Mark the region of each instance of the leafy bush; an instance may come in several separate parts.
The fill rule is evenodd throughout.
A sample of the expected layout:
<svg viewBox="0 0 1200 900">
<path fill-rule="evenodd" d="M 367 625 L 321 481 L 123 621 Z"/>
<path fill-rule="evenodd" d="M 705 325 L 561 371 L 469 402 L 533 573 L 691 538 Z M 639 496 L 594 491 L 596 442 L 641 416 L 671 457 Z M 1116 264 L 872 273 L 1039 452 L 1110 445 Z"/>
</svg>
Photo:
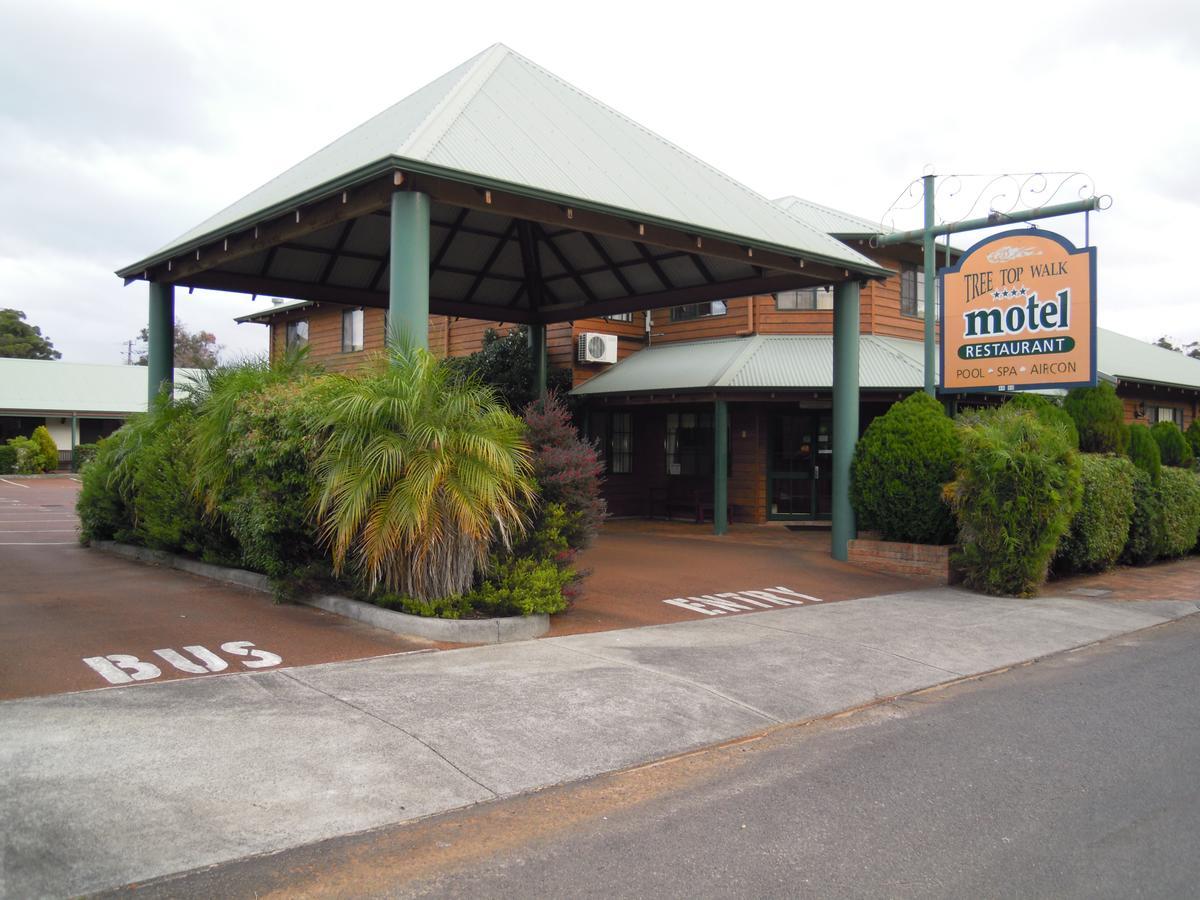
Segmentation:
<svg viewBox="0 0 1200 900">
<path fill-rule="evenodd" d="M 133 524 L 131 505 L 118 466 L 125 456 L 124 444 L 129 438 L 129 432 L 124 427 L 98 443 L 95 458 L 81 471 L 82 484 L 76 506 L 81 525 L 81 541 L 85 543 L 94 540 L 127 540 L 132 536 Z"/>
<path fill-rule="evenodd" d="M 856 447 L 852 465 L 851 494 L 860 527 L 879 531 L 885 540 L 945 545 L 954 541 L 956 530 L 953 516 L 943 497 L 943 486 L 954 477 L 954 465 L 960 449 L 959 437 L 954 425 L 939 402 L 924 392 L 918 392 L 895 404 L 883 415 L 871 422 Z"/>
<path fill-rule="evenodd" d="M 1138 468 L 1146 472 L 1155 486 L 1159 483 L 1161 467 L 1161 455 L 1158 444 L 1151 433 L 1151 429 L 1141 423 L 1136 423 L 1129 426 L 1129 444 L 1128 453 L 1131 460 Z"/>
<path fill-rule="evenodd" d="M 98 444 L 94 443 L 87 443 L 85 444 L 77 444 L 74 449 L 73 465 L 76 471 L 80 471 L 85 465 L 95 458 L 98 448 Z"/>
<path fill-rule="evenodd" d="M 1160 555 L 1167 558 L 1183 556 L 1195 548 L 1200 531 L 1200 477 L 1193 472 L 1177 468 L 1164 467 L 1159 488 L 1162 498 L 1164 525 Z"/>
<path fill-rule="evenodd" d="M 46 426 L 37 426 L 34 430 L 31 437 L 40 449 L 42 460 L 40 470 L 44 472 L 54 472 L 58 467 L 58 449 Z"/>
<path fill-rule="evenodd" d="M 38 474 L 45 471 L 45 460 L 43 448 L 34 440 L 21 436 L 10 439 L 7 443 L 8 447 L 12 449 L 14 456 L 14 462 L 13 469 L 16 474 Z"/>
<path fill-rule="evenodd" d="M 1072 447 L 1077 449 L 1079 445 L 1079 434 L 1073 418 L 1059 403 L 1043 395 L 1028 393 L 1016 393 L 1007 402 L 1015 407 L 1032 411 L 1040 419 L 1048 424 L 1055 424 L 1060 425 L 1066 429 Z"/>
<path fill-rule="evenodd" d="M 7 443 L 0 445 L 0 475 L 15 473 L 17 464 L 17 450 Z"/>
<path fill-rule="evenodd" d="M 425 601 L 392 593 L 383 593 L 368 597 L 369 602 L 381 607 L 423 617 L 433 618 L 456 619 L 471 618 L 475 611 L 468 599 L 462 596 L 456 596 Z"/>
<path fill-rule="evenodd" d="M 508 557 L 494 560 L 488 578 L 476 589 L 465 595 L 465 599 L 476 609 L 495 615 L 529 615 L 541 613 L 552 614 L 566 610 L 568 602 L 564 592 L 576 577 L 575 573 L 548 559 L 539 560 L 531 557 Z"/>
<path fill-rule="evenodd" d="M 1049 564 L 1080 503 L 1080 464 L 1065 427 L 1046 424 L 1029 411 L 1006 405 L 997 409 L 978 412 L 960 426 L 962 449 L 954 480 L 945 491 L 957 518 L 962 552 L 957 556 L 968 586 L 991 594 L 1029 596 L 1045 581 Z"/>
<path fill-rule="evenodd" d="M 1164 466 L 1182 467 L 1186 468 L 1191 466 L 1194 461 L 1194 457 L 1189 443 L 1180 429 L 1172 422 L 1160 421 L 1149 429 L 1151 435 L 1156 442 L 1161 455 L 1161 461 Z"/>
<path fill-rule="evenodd" d="M 1159 556 L 1163 542 L 1164 521 L 1162 501 L 1159 490 L 1148 473 L 1138 467 L 1134 473 L 1133 491 L 1134 511 L 1131 519 L 1128 537 L 1120 559 L 1122 563 L 1132 565 L 1145 565 L 1151 563 Z"/>
<path fill-rule="evenodd" d="M 1196 418 L 1191 423 L 1185 433 L 1194 458 L 1200 461 L 1200 418 Z"/>
<path fill-rule="evenodd" d="M 526 531 L 525 509 L 533 498 L 529 449 L 522 437 L 523 425 L 497 401 L 492 391 L 472 380 L 461 381 L 423 348 L 394 345 L 389 349 L 391 365 L 356 376 L 327 375 L 323 380 L 328 393 L 319 425 L 326 436 L 314 465 L 319 488 L 316 512 L 322 539 L 331 550 L 335 574 L 352 568 L 369 590 L 379 588 L 426 601 L 464 593 L 485 566 L 494 537 L 505 548 Z"/>
<path fill-rule="evenodd" d="M 550 392 L 546 398 L 533 401 L 525 410 L 526 437 L 533 454 L 533 472 L 543 504 L 560 504 L 566 515 L 560 529 L 570 548 L 579 549 L 589 546 L 607 514 L 606 505 L 600 494 L 601 475 L 604 469 L 594 445 L 581 437 L 571 421 L 569 412 L 556 392 Z M 541 527 L 541 513 L 535 523 L 535 531 Z"/>
<path fill-rule="evenodd" d="M 1127 429 L 1125 425 L 1123 404 L 1110 383 L 1102 382 L 1094 387 L 1084 387 L 1071 389 L 1064 400 L 1063 407 L 1074 419 L 1078 433 L 1078 446 L 1081 451 L 1092 453 L 1124 453 L 1128 440 Z"/>
<path fill-rule="evenodd" d="M 1132 517 L 1135 511 L 1134 486 L 1136 467 L 1125 457 L 1082 454 L 1080 458 L 1082 485 L 1081 503 L 1057 551 L 1056 566 L 1075 571 L 1097 571 L 1109 568 L 1118 560 L 1127 543 Z"/>
</svg>

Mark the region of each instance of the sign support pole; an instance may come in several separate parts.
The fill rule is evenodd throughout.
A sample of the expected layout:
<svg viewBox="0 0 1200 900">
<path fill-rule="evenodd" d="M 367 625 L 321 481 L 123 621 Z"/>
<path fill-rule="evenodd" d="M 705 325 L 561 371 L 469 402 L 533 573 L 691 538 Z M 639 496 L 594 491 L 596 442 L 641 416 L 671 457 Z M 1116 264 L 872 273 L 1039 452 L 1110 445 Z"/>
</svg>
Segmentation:
<svg viewBox="0 0 1200 900">
<path fill-rule="evenodd" d="M 933 231 L 935 224 L 935 175 L 930 174 L 923 176 L 924 206 L 923 250 L 924 284 L 924 391 L 935 399 L 937 394 L 935 371 L 935 323 L 937 316 L 935 299 L 936 275 L 936 249 Z"/>
</svg>

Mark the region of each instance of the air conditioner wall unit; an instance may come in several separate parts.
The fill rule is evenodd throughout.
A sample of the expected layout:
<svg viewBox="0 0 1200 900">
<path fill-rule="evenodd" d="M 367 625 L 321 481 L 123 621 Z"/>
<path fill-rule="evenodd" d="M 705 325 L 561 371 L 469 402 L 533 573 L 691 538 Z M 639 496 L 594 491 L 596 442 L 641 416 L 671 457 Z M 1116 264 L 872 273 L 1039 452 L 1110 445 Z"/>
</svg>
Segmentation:
<svg viewBox="0 0 1200 900">
<path fill-rule="evenodd" d="M 618 358 L 618 340 L 617 335 L 592 332 L 583 332 L 578 336 L 577 357 L 579 363 L 598 363 L 609 364 L 616 363 Z"/>
</svg>

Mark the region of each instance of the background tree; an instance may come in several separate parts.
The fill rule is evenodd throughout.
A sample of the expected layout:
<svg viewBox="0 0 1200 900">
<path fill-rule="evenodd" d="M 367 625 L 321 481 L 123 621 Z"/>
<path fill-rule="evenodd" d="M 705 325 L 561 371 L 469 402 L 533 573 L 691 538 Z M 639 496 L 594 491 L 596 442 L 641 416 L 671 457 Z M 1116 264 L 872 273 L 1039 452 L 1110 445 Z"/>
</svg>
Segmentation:
<svg viewBox="0 0 1200 900">
<path fill-rule="evenodd" d="M 218 356 L 223 347 L 217 344 L 215 334 L 201 330 L 190 332 L 185 323 L 176 319 L 174 331 L 174 363 L 176 367 L 183 368 L 212 369 L 218 366 Z M 136 341 L 139 357 L 133 364 L 143 366 L 148 365 L 148 350 L 149 334 L 148 327 L 144 327 L 138 334 Z"/>
<path fill-rule="evenodd" d="M 0 314 L 0 357 L 46 360 L 56 360 L 61 358 L 61 352 L 54 349 L 50 340 L 42 334 L 40 328 L 25 323 L 26 316 L 24 312 L 16 309 L 1 309 Z"/>
<path fill-rule="evenodd" d="M 1155 345 L 1173 351 L 1182 353 L 1193 358 L 1200 359 L 1200 341 L 1195 341 L 1181 345 L 1177 345 L 1171 340 L 1169 336 L 1164 335 L 1154 342 Z"/>
</svg>

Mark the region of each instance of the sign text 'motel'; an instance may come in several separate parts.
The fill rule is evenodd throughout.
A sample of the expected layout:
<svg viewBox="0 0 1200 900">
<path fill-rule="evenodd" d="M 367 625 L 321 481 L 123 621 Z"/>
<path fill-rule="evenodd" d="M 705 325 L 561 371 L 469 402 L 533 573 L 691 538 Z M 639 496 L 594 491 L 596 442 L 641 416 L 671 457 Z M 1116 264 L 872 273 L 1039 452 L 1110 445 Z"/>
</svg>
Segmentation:
<svg viewBox="0 0 1200 900">
<path fill-rule="evenodd" d="M 1022 229 L 989 237 L 968 250 L 955 266 L 940 270 L 942 304 L 940 309 L 941 353 L 940 388 L 951 393 L 1013 389 L 1065 388 L 1096 384 L 1095 248 L 1077 249 L 1061 235 L 1036 229 Z"/>
</svg>

